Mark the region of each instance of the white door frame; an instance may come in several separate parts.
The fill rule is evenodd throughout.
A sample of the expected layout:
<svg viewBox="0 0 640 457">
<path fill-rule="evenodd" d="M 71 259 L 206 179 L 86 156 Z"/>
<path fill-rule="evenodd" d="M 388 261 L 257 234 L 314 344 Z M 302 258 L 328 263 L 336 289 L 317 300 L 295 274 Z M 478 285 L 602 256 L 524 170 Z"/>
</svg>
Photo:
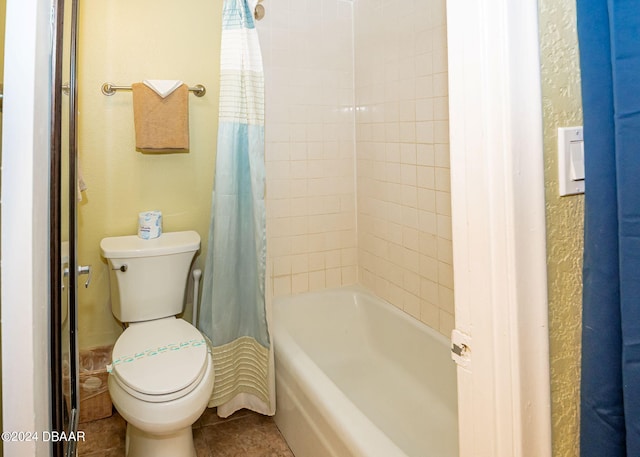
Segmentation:
<svg viewBox="0 0 640 457">
<path fill-rule="evenodd" d="M 42 440 L 42 432 L 50 430 L 49 353 L 49 270 L 48 240 L 50 107 L 51 91 L 50 81 L 51 29 L 51 0 L 8 0 L 6 18 L 2 156 L 2 213 L 1 242 L 2 262 L 1 275 L 3 427 L 5 431 L 38 432 L 38 440 L 6 441 L 2 443 L 5 457 L 33 456 L 50 456 L 50 443 Z"/>
<path fill-rule="evenodd" d="M 470 337 L 470 365 L 458 368 L 460 431 L 460 457 L 551 457 L 551 430 L 546 263 L 546 245 L 541 102 L 537 1 L 533 0 L 447 0 L 448 31 L 451 167 L 456 328 Z"/>
</svg>

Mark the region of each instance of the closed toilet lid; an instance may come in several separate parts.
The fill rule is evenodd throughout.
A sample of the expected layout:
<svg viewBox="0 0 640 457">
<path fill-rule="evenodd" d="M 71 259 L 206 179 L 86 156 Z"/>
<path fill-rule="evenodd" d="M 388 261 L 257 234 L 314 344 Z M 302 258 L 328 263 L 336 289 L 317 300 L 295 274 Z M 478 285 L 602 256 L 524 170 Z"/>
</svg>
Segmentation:
<svg viewBox="0 0 640 457">
<path fill-rule="evenodd" d="M 128 327 L 114 345 L 112 369 L 119 383 L 130 390 L 148 396 L 163 396 L 186 390 L 190 391 L 195 383 L 201 379 L 207 365 L 207 345 L 201 333 L 192 325 L 181 319 L 167 318 L 138 324 Z"/>
</svg>

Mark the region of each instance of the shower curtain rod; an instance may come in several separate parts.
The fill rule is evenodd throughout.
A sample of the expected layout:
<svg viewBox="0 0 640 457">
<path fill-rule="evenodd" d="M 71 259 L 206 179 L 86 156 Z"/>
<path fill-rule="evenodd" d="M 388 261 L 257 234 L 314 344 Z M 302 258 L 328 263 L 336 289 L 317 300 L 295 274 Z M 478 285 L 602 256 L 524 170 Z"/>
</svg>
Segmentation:
<svg viewBox="0 0 640 457">
<path fill-rule="evenodd" d="M 101 88 L 102 93 L 107 96 L 111 96 L 115 94 L 116 91 L 121 90 L 132 90 L 132 86 L 121 86 L 115 85 L 111 83 L 104 83 Z M 198 97 L 203 97 L 206 93 L 206 89 L 203 85 L 199 84 L 195 86 L 187 88 L 190 92 L 194 92 L 194 95 Z"/>
</svg>

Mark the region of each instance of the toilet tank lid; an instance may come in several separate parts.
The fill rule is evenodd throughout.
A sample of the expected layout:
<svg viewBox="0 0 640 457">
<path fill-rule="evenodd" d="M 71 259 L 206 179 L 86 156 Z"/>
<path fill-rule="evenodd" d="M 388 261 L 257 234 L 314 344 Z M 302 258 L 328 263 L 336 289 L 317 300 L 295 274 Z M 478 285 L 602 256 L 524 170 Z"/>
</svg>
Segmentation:
<svg viewBox="0 0 640 457">
<path fill-rule="evenodd" d="M 100 243 L 102 254 L 105 258 L 130 258 L 156 256 L 196 251 L 200 248 L 200 237 L 198 233 L 194 231 L 182 231 L 180 232 L 165 232 L 159 237 L 154 239 L 146 240 L 140 238 L 136 235 L 103 238 Z"/>
</svg>

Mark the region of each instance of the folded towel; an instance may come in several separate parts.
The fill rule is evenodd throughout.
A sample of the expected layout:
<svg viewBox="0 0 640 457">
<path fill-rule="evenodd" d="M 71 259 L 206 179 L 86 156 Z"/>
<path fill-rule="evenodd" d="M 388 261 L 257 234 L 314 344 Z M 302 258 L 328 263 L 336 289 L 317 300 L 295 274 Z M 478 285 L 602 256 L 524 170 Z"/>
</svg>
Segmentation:
<svg viewBox="0 0 640 457">
<path fill-rule="evenodd" d="M 136 135 L 136 147 L 141 150 L 155 152 L 189 150 L 188 98 L 188 87 L 183 84 L 174 90 L 172 94 L 163 99 L 143 83 L 136 83 L 132 84 L 133 96 L 134 119 Z"/>
<path fill-rule="evenodd" d="M 165 98 L 183 84 L 183 82 L 179 80 L 143 80 L 143 84 L 155 91 L 160 97 Z"/>
</svg>

